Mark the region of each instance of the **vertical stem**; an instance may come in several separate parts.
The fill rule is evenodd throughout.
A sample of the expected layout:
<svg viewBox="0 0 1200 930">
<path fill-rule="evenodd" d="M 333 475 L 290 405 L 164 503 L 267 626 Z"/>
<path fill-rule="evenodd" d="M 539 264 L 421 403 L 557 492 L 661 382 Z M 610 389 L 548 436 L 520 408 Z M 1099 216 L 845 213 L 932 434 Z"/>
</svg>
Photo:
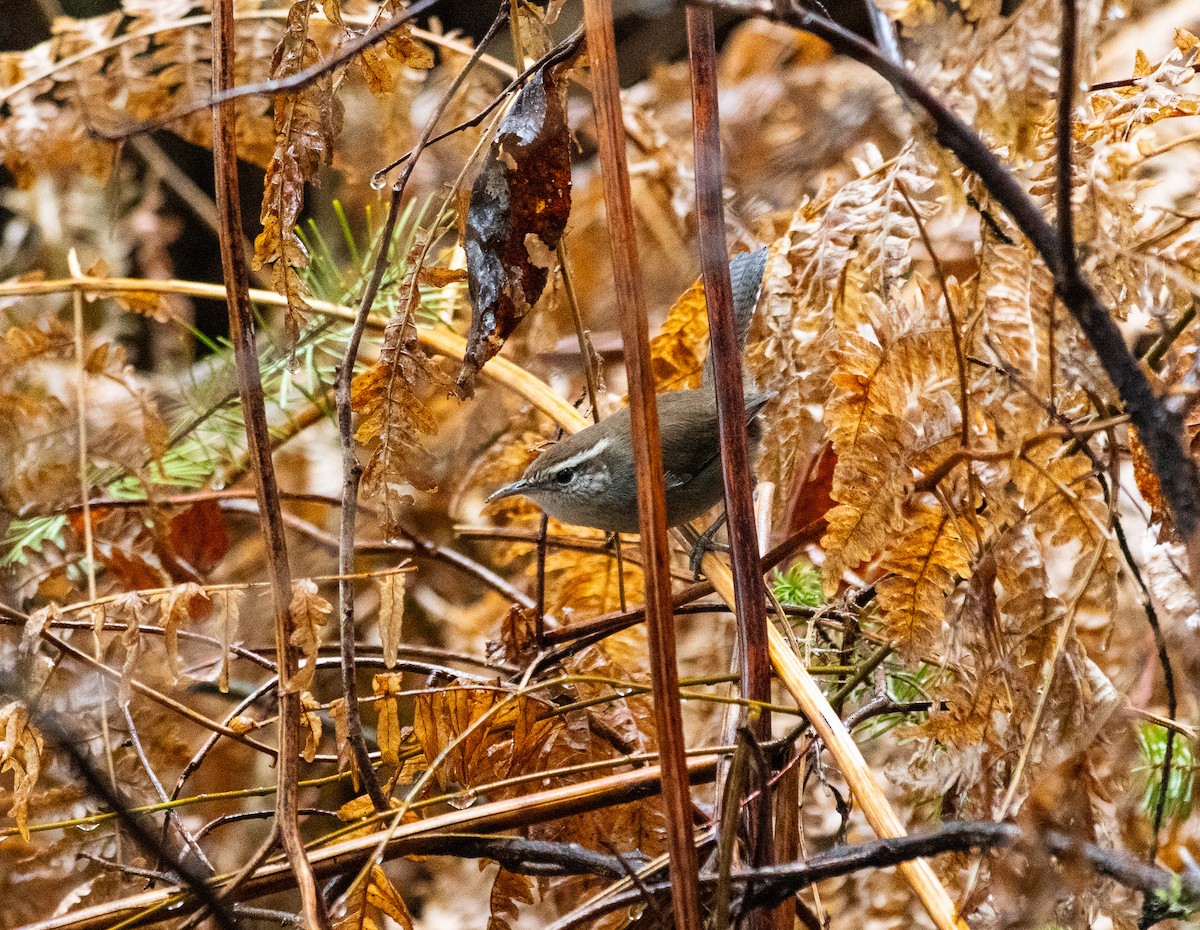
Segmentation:
<svg viewBox="0 0 1200 930">
<path fill-rule="evenodd" d="M 88 464 L 87 402 L 88 374 L 86 368 L 83 311 L 84 294 L 81 285 L 73 288 L 73 311 L 74 345 L 77 369 L 77 383 L 78 473 L 80 485 L 88 599 L 93 603 L 97 600 L 94 537 L 91 516 L 91 493 Z M 109 686 L 100 678 L 99 687 L 101 733 L 108 776 L 113 787 L 117 785 L 107 703 Z M 68 254 L 68 266 L 72 277 L 77 279 L 83 277 L 76 250 L 72 248 Z M 94 624 L 92 632 L 93 654 L 98 661 L 102 659 L 102 646 L 99 632 Z M 122 861 L 121 832 L 117 831 L 115 838 L 116 861 Z"/>
<path fill-rule="evenodd" d="M 649 364 L 649 338 L 625 148 L 623 118 L 619 89 L 611 0 L 584 0 L 588 50 L 592 73 L 607 218 L 612 245 L 615 283 L 629 384 L 632 433 L 638 489 L 639 521 L 646 586 L 646 608 L 656 724 L 662 770 L 663 797 L 667 823 L 675 925 L 680 930 L 700 930 L 702 923 L 698 889 L 698 861 L 693 838 L 691 806 L 679 692 L 671 595 L 662 456 L 653 377 Z"/>
<path fill-rule="evenodd" d="M 707 307 L 721 449 L 721 460 L 734 587 L 740 663 L 740 686 L 743 697 L 766 704 L 770 701 L 771 670 L 753 500 L 752 475 L 746 428 L 742 371 L 728 263 L 723 202 L 723 161 L 719 136 L 715 36 L 711 10 L 689 6 L 686 14 L 691 74 L 697 204 L 701 258 Z M 771 824 L 760 809 L 771 803 L 765 782 L 760 780 L 758 796 L 748 806 L 749 849 L 772 850 L 770 836 L 756 836 L 759 824 Z M 765 711 L 747 722 L 755 740 L 761 743 L 770 738 L 770 716 Z M 767 926 L 771 916 L 756 910 L 751 926 Z"/>
<path fill-rule="evenodd" d="M 391 809 L 371 764 L 358 706 L 356 672 L 356 640 L 353 579 L 358 496 L 363 470 L 358 460 L 352 428 L 352 387 L 354 371 L 365 326 L 388 265 L 390 250 L 407 184 L 438 120 L 506 18 L 506 8 L 502 9 L 462 69 L 446 89 L 421 133 L 391 192 L 388 211 L 371 274 L 363 293 L 342 361 L 335 372 L 335 406 L 342 449 L 343 483 L 338 555 L 339 628 L 340 632 L 341 681 L 346 717 L 347 740 L 355 767 L 376 811 L 382 812 Z"/>
<path fill-rule="evenodd" d="M 227 293 L 230 335 L 234 348 L 238 379 L 262 532 L 267 555 L 266 565 L 273 597 L 275 642 L 278 659 L 278 736 L 276 821 L 286 854 L 299 887 L 306 924 L 316 930 L 329 930 L 329 920 L 299 833 L 297 793 L 301 710 L 299 694 L 291 685 L 298 666 L 298 650 L 292 643 L 293 620 L 290 611 L 291 581 L 283 522 L 273 465 L 249 293 L 249 275 L 244 246 L 238 184 L 234 102 L 217 104 L 213 110 L 213 142 L 215 193 L 220 218 L 219 237 L 223 275 Z M 213 9 L 212 42 L 213 92 L 219 94 L 234 84 L 235 34 L 233 0 L 217 0 Z"/>
<path fill-rule="evenodd" d="M 1071 130 L 1071 120 L 1075 93 L 1078 20 L 1076 0 L 1062 0 L 1062 10 L 1060 34 L 1060 67 L 1056 121 L 1057 152 L 1056 157 L 1056 220 L 1059 251 L 1065 277 L 1076 278 L 1079 273 L 1074 235 L 1071 195 L 1072 187 L 1073 140 Z"/>
</svg>

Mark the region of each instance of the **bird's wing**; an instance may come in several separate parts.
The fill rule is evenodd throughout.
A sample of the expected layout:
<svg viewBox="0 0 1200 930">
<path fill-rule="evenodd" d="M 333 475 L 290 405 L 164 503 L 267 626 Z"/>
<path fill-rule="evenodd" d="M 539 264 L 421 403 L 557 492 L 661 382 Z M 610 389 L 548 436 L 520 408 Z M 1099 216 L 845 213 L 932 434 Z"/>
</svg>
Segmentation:
<svg viewBox="0 0 1200 930">
<path fill-rule="evenodd" d="M 715 407 L 711 392 L 703 388 L 691 390 L 670 392 L 659 396 L 659 416 L 681 428 L 663 432 L 663 457 L 673 465 L 664 475 L 665 486 L 669 489 L 685 485 L 719 459 L 719 435 Z M 775 396 L 775 392 L 747 393 L 745 400 L 747 423 L 755 418 L 765 404 Z"/>
</svg>

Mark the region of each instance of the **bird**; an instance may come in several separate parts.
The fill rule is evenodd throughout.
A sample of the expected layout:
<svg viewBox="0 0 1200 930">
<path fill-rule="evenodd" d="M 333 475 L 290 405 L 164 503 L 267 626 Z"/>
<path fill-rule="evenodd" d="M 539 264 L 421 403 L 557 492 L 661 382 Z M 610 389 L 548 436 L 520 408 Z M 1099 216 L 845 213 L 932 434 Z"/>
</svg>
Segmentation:
<svg viewBox="0 0 1200 930">
<path fill-rule="evenodd" d="M 530 464 L 521 478 L 492 492 L 487 503 L 520 494 L 528 498 L 547 514 L 564 523 L 615 533 L 635 533 L 639 531 L 637 488 L 630 412 L 627 408 L 552 445 Z M 667 525 L 672 528 L 699 518 L 722 500 L 723 492 L 715 386 L 711 357 L 707 357 L 700 387 L 656 394 L 661 441 Z M 739 348 L 743 348 L 765 271 L 766 249 L 736 255 L 730 267 Z M 746 391 L 745 410 L 752 457 L 762 435 L 758 415 L 775 392 Z"/>
</svg>

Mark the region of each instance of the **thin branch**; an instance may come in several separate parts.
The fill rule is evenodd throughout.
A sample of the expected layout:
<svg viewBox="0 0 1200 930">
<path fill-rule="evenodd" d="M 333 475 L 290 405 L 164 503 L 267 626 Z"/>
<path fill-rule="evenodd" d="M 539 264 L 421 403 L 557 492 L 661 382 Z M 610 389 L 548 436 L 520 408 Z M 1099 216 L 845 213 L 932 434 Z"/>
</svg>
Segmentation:
<svg viewBox="0 0 1200 930">
<path fill-rule="evenodd" d="M 389 804 L 371 764 L 359 714 L 356 691 L 354 585 L 348 576 L 353 573 L 358 496 L 363 470 L 359 462 L 352 427 L 352 385 L 359 348 L 376 296 L 391 258 L 390 251 L 407 184 L 422 152 L 428 143 L 435 125 L 477 61 L 508 15 L 507 7 L 503 7 L 465 65 L 446 89 L 422 131 L 400 176 L 393 186 L 386 219 L 380 237 L 371 276 L 364 289 L 343 357 L 335 375 L 335 398 L 338 428 L 342 449 L 343 486 L 338 555 L 339 574 L 344 576 L 338 585 L 342 669 L 341 682 L 346 714 L 347 741 L 357 770 L 368 795 L 377 811 L 389 810 Z"/>
<path fill-rule="evenodd" d="M 243 245 L 235 129 L 235 110 L 231 103 L 219 103 L 213 110 L 213 145 L 216 200 L 221 221 L 219 238 L 223 274 L 227 290 L 230 336 L 234 349 L 248 445 L 251 453 L 268 574 L 271 582 L 279 673 L 279 700 L 276 824 L 299 887 L 306 923 L 316 930 L 330 930 L 329 918 L 314 879 L 299 830 L 297 792 L 301 713 L 300 695 L 291 682 L 298 669 L 297 647 L 291 642 L 294 625 L 290 610 L 291 582 L 284 528 L 272 458 L 249 292 L 249 272 Z M 218 0 L 213 7 L 212 52 L 214 93 L 219 96 L 233 86 L 236 39 L 232 0 Z"/>
<path fill-rule="evenodd" d="M 161 802 L 165 802 L 169 800 L 161 782 L 154 770 L 142 744 L 130 707 L 130 702 L 124 702 L 121 707 L 133 747 L 143 769 Z M 166 812 L 165 820 L 173 824 L 188 847 L 211 876 L 214 871 L 213 866 L 196 839 L 183 824 L 176 810 L 169 807 Z M 159 848 L 165 850 L 165 842 Z"/>
<path fill-rule="evenodd" d="M 740 902 L 742 914 L 752 907 L 774 907 L 798 891 L 824 881 L 865 870 L 895 866 L 921 858 L 955 852 L 1015 847 L 1027 843 L 1059 857 L 1083 858 L 1099 876 L 1148 894 L 1171 893 L 1182 877 L 1185 895 L 1195 899 L 1200 891 L 1184 876 L 1145 864 L 1127 855 L 1056 832 L 1028 833 L 1009 823 L 959 821 L 947 823 L 936 831 L 925 834 L 874 841 L 834 849 L 801 862 L 732 872 L 731 883 L 747 890 Z M 546 930 L 567 930 L 639 902 L 641 891 L 619 893 L 588 909 L 575 912 L 549 926 Z M 671 892 L 670 883 L 659 881 L 645 885 L 650 893 L 665 896 Z M 706 887 L 715 886 L 720 876 L 708 872 L 700 879 Z"/>
<path fill-rule="evenodd" d="M 1061 0 L 1060 57 L 1058 95 L 1056 115 L 1056 221 L 1058 236 L 1058 246 L 1065 276 L 1074 282 L 1080 275 L 1074 232 L 1072 204 L 1073 170 L 1073 140 L 1071 128 L 1076 86 L 1078 31 L 1078 12 L 1076 0 Z"/>
</svg>

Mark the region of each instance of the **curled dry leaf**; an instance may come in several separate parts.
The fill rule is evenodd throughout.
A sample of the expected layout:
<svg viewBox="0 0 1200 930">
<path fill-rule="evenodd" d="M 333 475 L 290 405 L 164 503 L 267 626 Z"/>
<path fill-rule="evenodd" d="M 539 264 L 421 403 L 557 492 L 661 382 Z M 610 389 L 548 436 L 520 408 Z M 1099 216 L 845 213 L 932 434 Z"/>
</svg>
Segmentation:
<svg viewBox="0 0 1200 930">
<path fill-rule="evenodd" d="M 305 733 L 305 743 L 301 756 L 309 763 L 314 762 L 322 737 L 321 704 L 309 691 L 303 691 L 300 696 L 302 711 L 301 725 Z"/>
<path fill-rule="evenodd" d="M 261 725 L 259 721 L 244 715 L 236 715 L 229 720 L 227 725 L 230 730 L 239 734 L 244 734 L 255 730 Z"/>
<path fill-rule="evenodd" d="M 218 605 L 221 633 L 222 655 L 218 675 L 218 686 L 222 693 L 227 693 L 229 684 L 229 669 L 232 644 L 240 624 L 240 611 L 241 591 L 223 591 L 218 593 L 216 600 Z"/>
<path fill-rule="evenodd" d="M 892 640 L 903 653 L 914 654 L 932 645 L 945 613 L 947 596 L 955 587 L 960 577 L 969 577 L 971 569 L 970 554 L 960 537 L 954 518 L 935 503 L 921 499 L 933 495 L 923 495 L 907 502 L 904 509 L 905 531 L 901 541 L 891 548 L 884 566 L 891 574 L 877 583 L 878 597 Z"/>
<path fill-rule="evenodd" d="M 382 95 L 393 93 L 397 85 L 397 78 L 402 68 L 431 69 L 435 63 L 433 54 L 428 48 L 413 37 L 409 26 L 405 24 L 389 32 L 384 42 L 373 45 L 363 51 L 352 60 L 351 69 L 363 82 L 373 94 Z M 386 0 L 380 5 L 379 18 L 389 14 L 399 15 L 403 9 L 402 0 Z M 326 0 L 325 9 L 328 17 L 331 0 Z"/>
<path fill-rule="evenodd" d="M 209 603 L 209 595 L 199 584 L 188 582 L 174 587 L 159 597 L 161 621 L 164 629 L 164 643 L 167 660 L 167 666 L 173 685 L 181 678 L 178 663 L 178 630 L 181 623 L 194 618 L 200 605 Z"/>
<path fill-rule="evenodd" d="M 487 360 L 494 356 L 541 295 L 555 261 L 554 255 L 570 214 L 571 171 L 565 85 L 561 79 L 564 63 L 541 68 L 518 94 L 510 111 L 501 122 L 472 190 L 466 221 L 465 247 L 469 289 L 473 310 L 467 348 L 457 384 L 460 395 L 471 396 L 475 377 Z"/>
<path fill-rule="evenodd" d="M 349 726 L 345 699 L 340 697 L 330 702 L 329 713 L 334 725 L 335 741 L 339 772 L 349 770 L 354 788 L 357 792 L 360 787 L 359 773 L 355 761 L 355 757 L 349 746 Z"/>
<path fill-rule="evenodd" d="M 126 704 L 131 698 L 131 684 L 137 665 L 141 645 L 140 626 L 146 619 L 151 606 L 147 599 L 137 592 L 131 592 L 117 596 L 113 602 L 114 610 L 123 618 L 126 625 L 120 639 L 125 651 L 119 688 L 119 701 Z"/>
<path fill-rule="evenodd" d="M 40 771 L 44 742 L 42 736 L 30 723 L 27 709 L 21 702 L 11 702 L 0 710 L 0 773 L 12 772 L 13 776 L 12 803 L 7 815 L 13 817 L 23 839 L 29 841 L 28 805 Z"/>
<path fill-rule="evenodd" d="M 333 606 L 319 594 L 316 583 L 310 579 L 298 579 L 293 582 L 293 595 L 290 607 L 293 626 L 290 643 L 302 650 L 304 661 L 290 682 L 290 691 L 303 691 L 310 688 L 316 669 L 316 663 L 321 640 L 320 627 L 326 624 Z"/>
<path fill-rule="evenodd" d="M 335 93 L 332 73 L 325 74 L 295 92 L 276 94 L 274 108 L 276 147 L 267 172 L 260 218 L 263 227 L 255 242 L 254 268 L 271 267 L 275 288 L 287 298 L 286 327 L 293 343 L 310 308 L 304 299 L 304 289 L 297 271 L 308 264 L 308 254 L 296 231 L 304 201 L 305 184 L 315 180 L 320 166 L 331 162 L 334 142 L 342 127 L 343 105 Z M 310 35 L 309 20 L 316 0 L 296 0 L 289 9 L 286 28 L 275 51 L 271 71 L 272 78 L 288 77 L 322 60 L 320 49 Z"/>
<path fill-rule="evenodd" d="M 395 665 L 402 636 L 402 627 L 404 611 L 405 575 L 403 571 L 396 570 L 376 578 L 380 588 L 379 627 L 384 662 L 386 667 L 390 669 Z"/>
<path fill-rule="evenodd" d="M 372 685 L 374 694 L 380 699 L 376 702 L 377 720 L 377 739 L 383 763 L 395 766 L 399 765 L 399 755 L 402 739 L 397 694 L 403 690 L 401 675 L 381 674 L 373 677 Z"/>
</svg>

